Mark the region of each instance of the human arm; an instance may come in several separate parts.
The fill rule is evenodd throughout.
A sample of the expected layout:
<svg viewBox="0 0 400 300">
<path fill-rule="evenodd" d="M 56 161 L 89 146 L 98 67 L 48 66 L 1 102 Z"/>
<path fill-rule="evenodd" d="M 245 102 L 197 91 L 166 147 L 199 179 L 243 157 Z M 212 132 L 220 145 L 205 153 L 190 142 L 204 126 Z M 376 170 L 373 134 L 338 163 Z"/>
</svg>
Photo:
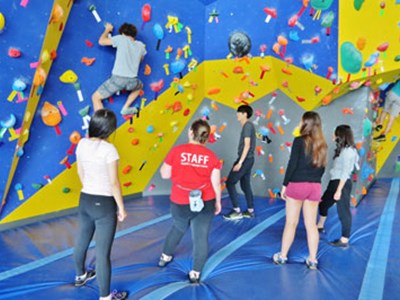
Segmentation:
<svg viewBox="0 0 400 300">
<path fill-rule="evenodd" d="M 172 175 L 172 165 L 175 165 L 175 158 L 177 154 L 177 148 L 173 148 L 167 155 L 162 166 L 161 165 L 160 171 L 161 177 L 164 179 L 170 179 Z"/>
<path fill-rule="evenodd" d="M 218 215 L 221 211 L 221 183 L 220 185 L 221 174 L 219 169 L 213 169 L 212 173 L 211 174 L 211 180 L 212 186 L 216 196 L 215 199 L 216 199 L 215 210 L 215 215 Z"/>
<path fill-rule="evenodd" d="M 342 149 L 339 156 L 334 159 L 333 169 L 332 169 L 331 173 L 334 173 L 335 179 L 339 179 L 339 183 L 335 193 L 333 197 L 335 201 L 340 201 L 342 194 L 342 190 L 345 185 L 347 180 L 351 177 L 351 174 L 355 166 L 357 166 L 358 154 L 355 148 L 347 147 L 349 148 Z"/>
<path fill-rule="evenodd" d="M 141 63 L 144 59 L 144 56 L 147 54 L 146 45 L 142 43 L 141 42 L 142 47 L 141 54 Z"/>
<path fill-rule="evenodd" d="M 359 169 L 358 163 L 358 159 L 359 157 L 356 149 L 352 147 L 348 147 L 343 149 L 342 150 L 337 158 L 335 158 L 331 172 L 334 176 L 334 179 L 338 179 L 346 181 L 346 180 L 351 178 L 351 175 L 354 169 L 354 168 Z"/>
<path fill-rule="evenodd" d="M 341 199 L 342 191 L 343 188 L 346 182 L 346 180 L 340 179 L 339 184 L 333 197 L 335 201 L 339 201 Z"/>
<path fill-rule="evenodd" d="M 99 45 L 104 46 L 111 46 L 112 44 L 112 39 L 107 35 L 112 32 L 113 28 L 112 24 L 108 23 L 106 23 L 105 28 L 98 41 Z"/>
<path fill-rule="evenodd" d="M 286 193 L 286 186 L 283 185 L 281 189 L 281 198 L 286 201 L 287 200 Z"/>
<path fill-rule="evenodd" d="M 82 139 L 78 144 L 76 150 L 76 156 L 77 170 L 78 176 L 80 180 L 82 185 L 83 185 L 84 181 L 84 170 L 82 161 L 81 156 L 81 151 L 82 143 L 84 143 L 84 139 Z"/>
<path fill-rule="evenodd" d="M 127 213 L 126 213 L 122 196 L 121 187 L 118 174 L 118 160 L 115 160 L 107 164 L 108 175 L 109 175 L 111 185 L 112 193 L 113 196 L 116 202 L 118 209 L 118 219 L 121 223 L 127 216 Z"/>
<path fill-rule="evenodd" d="M 238 171 L 239 171 L 244 161 L 245 160 L 250 149 L 251 143 L 251 138 L 249 137 L 245 137 L 244 140 L 244 145 L 242 153 L 238 162 L 233 168 L 233 171 L 237 172 Z"/>
<path fill-rule="evenodd" d="M 304 147 L 302 138 L 295 138 L 292 147 L 288 164 L 286 170 L 284 180 L 282 185 L 286 187 L 296 170 L 297 165 L 300 158 L 300 154 L 302 153 L 302 148 Z"/>
<path fill-rule="evenodd" d="M 164 179 L 169 179 L 171 178 L 172 170 L 172 166 L 164 162 L 160 170 L 161 177 Z"/>
<path fill-rule="evenodd" d="M 82 184 L 83 184 L 84 180 L 84 172 L 81 161 L 80 160 L 78 156 L 77 161 L 77 170 L 79 178 Z"/>
</svg>

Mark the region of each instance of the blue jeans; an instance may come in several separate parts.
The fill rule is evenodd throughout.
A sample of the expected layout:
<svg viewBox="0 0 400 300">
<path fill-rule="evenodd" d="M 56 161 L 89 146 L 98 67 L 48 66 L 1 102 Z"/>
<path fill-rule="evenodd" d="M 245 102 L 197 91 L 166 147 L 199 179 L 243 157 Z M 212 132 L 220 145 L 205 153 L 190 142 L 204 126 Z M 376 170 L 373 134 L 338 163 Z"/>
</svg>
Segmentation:
<svg viewBox="0 0 400 300">
<path fill-rule="evenodd" d="M 169 256 L 172 256 L 177 246 L 183 237 L 189 226 L 191 227 L 193 246 L 193 270 L 201 273 L 208 256 L 208 237 L 210 226 L 215 210 L 215 200 L 214 200 L 204 202 L 204 207 L 201 212 L 191 212 L 189 205 L 179 205 L 171 202 L 171 213 L 173 220 L 173 225 L 167 236 L 163 249 L 163 253 Z"/>
<path fill-rule="evenodd" d="M 116 229 L 117 219 L 117 207 L 113 197 L 104 196 L 81 193 L 78 211 L 79 223 L 79 230 L 74 251 L 75 267 L 76 276 L 82 275 L 86 272 L 85 265 L 86 256 L 88 248 L 95 231 L 97 231 L 95 238 L 96 244 L 96 274 L 97 280 L 100 290 L 100 297 L 107 297 L 110 293 L 111 269 L 111 264 L 110 255 Z"/>
<path fill-rule="evenodd" d="M 240 181 L 240 185 L 246 199 L 248 209 L 254 209 L 254 200 L 250 182 L 251 176 L 251 171 L 254 164 L 254 158 L 246 158 L 243 163 L 239 171 L 235 172 L 232 169 L 229 174 L 226 182 L 226 186 L 231 200 L 234 208 L 239 208 L 238 194 L 235 186 L 238 181 Z M 238 163 L 239 159 L 233 164 L 235 165 Z"/>
</svg>

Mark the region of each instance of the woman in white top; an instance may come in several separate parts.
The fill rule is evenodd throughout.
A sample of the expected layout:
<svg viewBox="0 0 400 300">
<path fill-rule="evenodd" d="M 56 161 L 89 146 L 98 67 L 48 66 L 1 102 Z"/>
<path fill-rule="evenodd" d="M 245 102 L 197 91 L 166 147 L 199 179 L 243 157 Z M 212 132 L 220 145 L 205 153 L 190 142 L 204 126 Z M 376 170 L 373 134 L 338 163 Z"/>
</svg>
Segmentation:
<svg viewBox="0 0 400 300">
<path fill-rule="evenodd" d="M 119 156 L 115 146 L 107 142 L 107 138 L 116 130 L 117 123 L 115 114 L 111 111 L 106 109 L 100 109 L 95 112 L 90 121 L 88 132 L 88 138 L 84 138 L 79 142 L 76 150 L 78 174 L 83 186 L 81 192 L 78 212 L 79 220 L 79 231 L 74 252 L 76 276 L 75 281 L 75 286 L 81 286 L 96 276 L 100 290 L 100 299 L 126 299 L 128 292 L 116 292 L 110 293 L 111 269 L 110 255 L 116 229 L 117 220 L 122 222 L 127 216 L 124 206 L 118 174 L 118 166 Z M 85 261 L 88 248 L 95 231 L 98 231 L 95 237 L 96 243 L 96 270 L 85 270 Z"/>
<path fill-rule="evenodd" d="M 344 124 L 336 127 L 334 134 L 334 138 L 336 145 L 333 161 L 333 165 L 330 171 L 330 181 L 322 197 L 322 201 L 319 205 L 319 210 L 320 218 L 318 224 L 318 228 L 321 233 L 325 231 L 324 227 L 329 208 L 336 203 L 339 219 L 342 226 L 342 234 L 340 238 L 333 241 L 329 244 L 336 247 L 348 247 L 352 221 L 352 217 L 350 209 L 350 205 L 352 186 L 351 175 L 355 167 L 357 169 L 359 168 L 358 164 L 359 156 L 355 145 L 353 133 L 350 126 Z"/>
</svg>

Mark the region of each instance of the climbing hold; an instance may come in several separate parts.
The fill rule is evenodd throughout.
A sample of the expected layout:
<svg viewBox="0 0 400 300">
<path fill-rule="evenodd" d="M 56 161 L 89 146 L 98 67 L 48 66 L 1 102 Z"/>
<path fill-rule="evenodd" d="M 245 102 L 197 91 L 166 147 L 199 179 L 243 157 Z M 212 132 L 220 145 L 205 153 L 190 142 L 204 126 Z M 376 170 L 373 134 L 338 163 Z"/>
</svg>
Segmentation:
<svg viewBox="0 0 400 300">
<path fill-rule="evenodd" d="M 4 15 L 0 12 L 0 33 L 2 32 L 5 26 L 5 19 Z"/>
</svg>

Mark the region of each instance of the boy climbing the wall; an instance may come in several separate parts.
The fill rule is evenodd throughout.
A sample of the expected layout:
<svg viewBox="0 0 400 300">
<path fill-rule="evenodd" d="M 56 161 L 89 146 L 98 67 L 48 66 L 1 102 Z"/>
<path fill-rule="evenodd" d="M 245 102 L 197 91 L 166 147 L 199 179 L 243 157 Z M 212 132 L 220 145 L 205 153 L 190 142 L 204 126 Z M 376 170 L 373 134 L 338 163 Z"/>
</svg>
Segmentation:
<svg viewBox="0 0 400 300">
<path fill-rule="evenodd" d="M 386 136 L 390 131 L 392 127 L 395 120 L 400 113 L 400 80 L 398 80 L 389 90 L 387 93 L 383 110 L 376 122 L 375 131 L 380 132 L 383 128 L 383 124 L 385 119 L 388 114 L 389 116 L 389 120 L 385 130 L 381 132 L 379 136 L 373 138 L 375 141 L 382 142 L 386 140 Z"/>
<path fill-rule="evenodd" d="M 116 48 L 116 56 L 111 77 L 104 82 L 96 91 L 92 96 L 92 100 L 95 112 L 99 109 L 103 108 L 102 100 L 107 98 L 124 89 L 131 92 L 130 93 L 121 111 L 121 115 L 131 115 L 136 113 L 137 109 L 130 106 L 138 96 L 143 86 L 143 84 L 137 76 L 140 63 L 147 52 L 143 43 L 136 40 L 137 30 L 135 26 L 131 24 L 125 23 L 119 28 L 119 35 L 113 36 L 109 36 L 113 29 L 112 23 L 106 23 L 104 31 L 97 42 L 102 46 L 111 46 Z"/>
</svg>

